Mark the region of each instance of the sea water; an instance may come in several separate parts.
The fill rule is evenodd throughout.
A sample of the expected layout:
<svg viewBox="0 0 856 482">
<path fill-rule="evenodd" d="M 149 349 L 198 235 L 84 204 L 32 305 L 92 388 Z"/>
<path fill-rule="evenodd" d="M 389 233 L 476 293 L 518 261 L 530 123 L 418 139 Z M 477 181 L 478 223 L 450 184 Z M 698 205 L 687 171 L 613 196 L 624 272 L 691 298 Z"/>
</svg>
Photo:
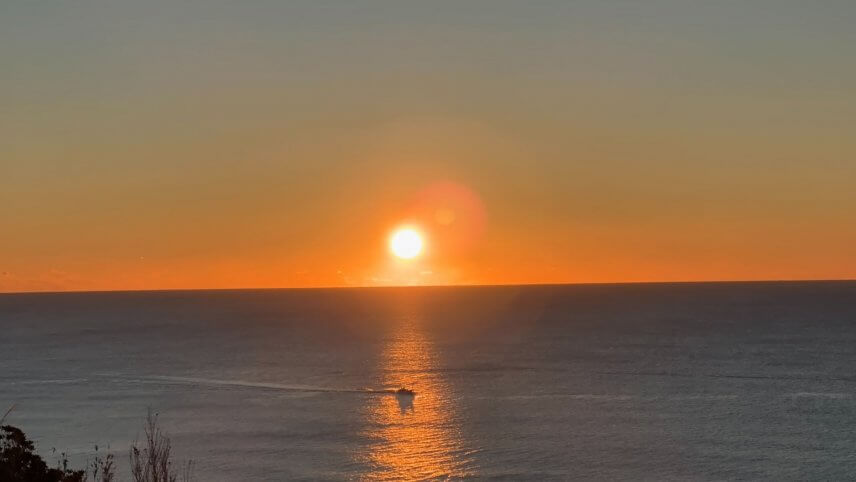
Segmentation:
<svg viewBox="0 0 856 482">
<path fill-rule="evenodd" d="M 0 295 L 0 412 L 15 404 L 5 423 L 23 428 L 50 462 L 64 450 L 76 466 L 107 449 L 117 455 L 120 480 L 128 480 L 127 454 L 150 409 L 172 440 L 175 462 L 193 459 L 197 481 L 475 478 L 536 480 L 599 479 L 670 480 L 771 479 L 828 480 L 856 478 L 856 282 L 803 282 L 797 283 L 728 283 L 298 290 L 184 291 Z M 415 398 L 389 393 L 402 386 L 415 390 Z"/>
</svg>

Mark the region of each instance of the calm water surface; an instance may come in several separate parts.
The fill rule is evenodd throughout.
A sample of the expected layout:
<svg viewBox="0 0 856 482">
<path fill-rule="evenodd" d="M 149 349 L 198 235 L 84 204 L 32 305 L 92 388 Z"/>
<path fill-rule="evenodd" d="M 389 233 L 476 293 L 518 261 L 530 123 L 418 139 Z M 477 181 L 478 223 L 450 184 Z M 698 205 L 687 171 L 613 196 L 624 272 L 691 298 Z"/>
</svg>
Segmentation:
<svg viewBox="0 0 856 482">
<path fill-rule="evenodd" d="M 69 452 L 77 464 L 91 456 L 95 443 L 118 454 L 122 476 L 129 444 L 138 435 L 148 407 L 157 412 L 179 458 L 194 459 L 199 480 L 373 479 L 388 480 L 460 477 L 537 480 L 594 479 L 679 480 L 767 479 L 826 480 L 856 478 L 856 282 L 816 282 L 321 290 L 218 291 L 0 295 L 0 407 L 17 404 L 7 422 L 25 429 L 49 460 L 51 447 Z M 404 385 L 418 392 L 413 400 L 384 392 Z"/>
</svg>

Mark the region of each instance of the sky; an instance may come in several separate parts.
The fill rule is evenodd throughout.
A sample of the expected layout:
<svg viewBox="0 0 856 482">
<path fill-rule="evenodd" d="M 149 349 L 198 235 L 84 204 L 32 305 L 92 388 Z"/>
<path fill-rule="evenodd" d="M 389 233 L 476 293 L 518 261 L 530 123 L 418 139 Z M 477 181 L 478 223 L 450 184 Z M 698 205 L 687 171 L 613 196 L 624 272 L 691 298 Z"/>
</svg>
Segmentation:
<svg viewBox="0 0 856 482">
<path fill-rule="evenodd" d="M 161 1 L 80 1 L 68 2 L 1 2 L 0 16 L 0 291 L 154 289 L 779 279 L 839 279 L 856 277 L 856 28 L 856 3 L 848 0 L 597 1 Z M 409 261 L 392 258 L 386 244 L 392 229 L 415 225 L 425 237 L 425 254 Z"/>
</svg>

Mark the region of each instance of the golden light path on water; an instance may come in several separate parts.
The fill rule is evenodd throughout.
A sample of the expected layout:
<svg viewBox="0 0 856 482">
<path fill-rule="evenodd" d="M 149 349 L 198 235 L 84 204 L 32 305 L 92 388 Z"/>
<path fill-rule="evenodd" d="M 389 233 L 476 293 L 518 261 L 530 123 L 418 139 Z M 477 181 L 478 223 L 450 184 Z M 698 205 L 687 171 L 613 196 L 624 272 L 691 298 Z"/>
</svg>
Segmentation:
<svg viewBox="0 0 856 482">
<path fill-rule="evenodd" d="M 455 420 L 454 400 L 450 396 L 449 384 L 438 368 L 433 344 L 418 327 L 418 323 L 409 320 L 397 328 L 388 342 L 381 357 L 384 386 L 391 388 L 407 387 L 417 391 L 415 397 L 393 395 L 372 398 L 370 403 L 374 404 L 369 413 L 371 427 L 367 436 L 372 442 L 367 457 L 374 470 L 366 477 L 371 480 L 387 480 L 430 479 L 467 476 L 472 454 L 465 448 L 459 427 Z"/>
</svg>

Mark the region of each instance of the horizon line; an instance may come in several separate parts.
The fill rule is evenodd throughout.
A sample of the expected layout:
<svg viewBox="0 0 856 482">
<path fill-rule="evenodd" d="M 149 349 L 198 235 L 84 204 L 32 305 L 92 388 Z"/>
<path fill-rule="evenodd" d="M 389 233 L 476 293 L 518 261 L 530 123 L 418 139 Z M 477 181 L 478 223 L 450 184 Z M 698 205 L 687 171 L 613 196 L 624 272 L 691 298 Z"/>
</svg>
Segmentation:
<svg viewBox="0 0 856 482">
<path fill-rule="evenodd" d="M 364 286 L 342 285 L 291 287 L 246 287 L 224 288 L 165 288 L 143 289 L 114 289 L 92 290 L 79 289 L 59 290 L 5 291 L 0 291 L 0 295 L 53 294 L 141 293 L 215 291 L 258 291 L 319 290 L 353 290 L 427 288 L 452 288 L 531 287 L 590 286 L 667 284 L 736 284 L 743 283 L 747 284 L 756 283 L 813 283 L 856 282 L 856 278 L 826 278 L 810 279 L 768 279 L 746 280 L 724 280 L 630 281 L 580 282 L 555 282 L 511 283 L 493 283 L 414 285 L 370 285 Z"/>
</svg>

